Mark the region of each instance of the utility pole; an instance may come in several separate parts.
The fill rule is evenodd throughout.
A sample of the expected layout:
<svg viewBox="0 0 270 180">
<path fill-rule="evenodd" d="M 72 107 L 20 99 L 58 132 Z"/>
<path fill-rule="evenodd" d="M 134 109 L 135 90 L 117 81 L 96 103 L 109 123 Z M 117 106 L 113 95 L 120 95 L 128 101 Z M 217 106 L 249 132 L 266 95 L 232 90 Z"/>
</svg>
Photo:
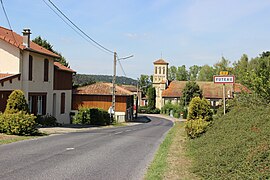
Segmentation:
<svg viewBox="0 0 270 180">
<path fill-rule="evenodd" d="M 112 112 L 115 113 L 115 91 L 116 77 L 116 68 L 117 54 L 118 53 L 114 52 L 114 66 L 113 70 L 114 68 L 113 72 L 114 71 L 112 83 L 113 87 L 112 88 Z"/>
<path fill-rule="evenodd" d="M 226 97 L 225 96 L 226 92 L 225 87 L 225 82 L 223 85 L 223 102 L 224 110 L 223 108 L 224 112 L 224 116 L 226 113 Z"/>
</svg>

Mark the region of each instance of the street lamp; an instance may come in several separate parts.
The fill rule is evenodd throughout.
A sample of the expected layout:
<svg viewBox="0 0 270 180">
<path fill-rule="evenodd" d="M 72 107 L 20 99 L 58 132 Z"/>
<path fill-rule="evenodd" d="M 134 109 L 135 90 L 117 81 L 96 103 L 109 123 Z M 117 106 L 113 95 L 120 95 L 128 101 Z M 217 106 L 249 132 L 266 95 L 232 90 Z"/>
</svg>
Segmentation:
<svg viewBox="0 0 270 180">
<path fill-rule="evenodd" d="M 117 54 L 118 53 L 114 52 L 114 71 L 112 83 L 113 84 L 112 93 L 112 111 L 109 111 L 115 113 L 115 92 L 116 76 L 116 65 L 117 59 L 118 61 L 127 59 L 132 57 L 135 55 L 132 55 L 120 58 L 117 58 Z"/>
</svg>

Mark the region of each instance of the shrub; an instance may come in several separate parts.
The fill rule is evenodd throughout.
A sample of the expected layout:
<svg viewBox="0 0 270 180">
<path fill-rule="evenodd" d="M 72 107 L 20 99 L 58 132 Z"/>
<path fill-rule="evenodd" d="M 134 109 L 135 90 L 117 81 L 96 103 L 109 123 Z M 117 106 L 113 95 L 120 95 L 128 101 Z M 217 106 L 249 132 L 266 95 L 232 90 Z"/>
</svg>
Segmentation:
<svg viewBox="0 0 270 180">
<path fill-rule="evenodd" d="M 110 114 L 106 111 L 102 109 L 94 108 L 82 108 L 84 107 L 80 108 L 78 112 L 73 119 L 73 123 L 76 124 L 80 124 L 97 125 L 109 125 L 113 123 L 113 119 L 110 118 Z"/>
<path fill-rule="evenodd" d="M 188 115 L 188 120 L 202 119 L 208 121 L 212 120 L 212 112 L 210 108 L 210 103 L 204 98 L 202 98 L 196 97 L 192 99 L 189 106 Z"/>
<path fill-rule="evenodd" d="M 28 105 L 25 98 L 24 93 L 20 90 L 14 90 L 10 95 L 7 101 L 7 103 L 6 108 L 4 113 L 7 114 L 11 114 L 16 113 L 22 111 L 27 113 L 29 112 Z"/>
<path fill-rule="evenodd" d="M 140 106 L 138 110 L 139 113 L 154 114 L 159 114 L 160 112 L 160 110 L 158 108 L 152 109 L 146 106 Z"/>
<path fill-rule="evenodd" d="M 56 126 L 58 125 L 57 120 L 54 116 L 48 115 L 39 115 L 38 117 L 37 115 L 36 122 L 38 124 L 44 126 Z"/>
<path fill-rule="evenodd" d="M 161 108 L 161 112 L 164 114 L 170 115 L 171 110 L 173 113 L 173 117 L 178 118 L 180 117 L 181 111 L 182 113 L 184 108 L 177 104 L 173 104 L 170 102 L 168 103 L 167 103 Z"/>
<path fill-rule="evenodd" d="M 194 138 L 198 137 L 205 132 L 207 128 L 210 123 L 210 122 L 205 121 L 205 120 L 201 118 L 199 119 L 193 120 L 189 120 L 185 122 L 185 129 L 187 133 L 188 136 L 193 139 Z"/>
<path fill-rule="evenodd" d="M 23 112 L 18 112 L 20 113 L 12 114 L 1 114 L 0 117 L 0 131 L 3 133 L 17 135 L 32 135 L 37 133 L 35 118 L 37 118 L 33 115 L 30 115 Z"/>
<path fill-rule="evenodd" d="M 88 108 L 80 107 L 77 114 L 74 116 L 73 121 L 74 124 L 88 124 L 92 123 L 90 121 L 90 109 Z"/>
</svg>

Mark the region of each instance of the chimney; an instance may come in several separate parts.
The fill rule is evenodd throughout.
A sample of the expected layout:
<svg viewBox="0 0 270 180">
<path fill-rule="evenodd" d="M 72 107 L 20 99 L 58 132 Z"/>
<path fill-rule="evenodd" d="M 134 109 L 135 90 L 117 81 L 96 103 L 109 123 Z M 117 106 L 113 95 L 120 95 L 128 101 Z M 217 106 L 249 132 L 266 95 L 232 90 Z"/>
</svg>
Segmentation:
<svg viewBox="0 0 270 180">
<path fill-rule="evenodd" d="M 23 32 L 23 45 L 27 47 L 28 48 L 30 48 L 30 35 L 31 33 L 29 28 L 25 28 L 25 30 L 24 28 L 22 34 Z"/>
</svg>

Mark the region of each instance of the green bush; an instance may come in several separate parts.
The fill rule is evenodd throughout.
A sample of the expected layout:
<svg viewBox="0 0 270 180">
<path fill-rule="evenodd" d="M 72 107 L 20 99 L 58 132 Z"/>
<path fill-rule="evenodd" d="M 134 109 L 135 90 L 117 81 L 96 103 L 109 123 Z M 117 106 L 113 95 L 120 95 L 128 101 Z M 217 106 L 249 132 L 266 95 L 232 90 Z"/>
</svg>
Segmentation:
<svg viewBox="0 0 270 180">
<path fill-rule="evenodd" d="M 201 99 L 200 97 L 196 97 L 192 99 L 189 105 L 188 116 L 188 120 L 202 119 L 207 121 L 211 121 L 212 119 L 212 112 L 211 110 L 209 101 L 208 101 L 204 98 Z"/>
<path fill-rule="evenodd" d="M 110 118 L 110 114 L 106 111 L 102 109 L 94 108 L 80 108 L 78 112 L 73 119 L 73 123 L 76 124 L 80 124 L 97 125 L 109 125 L 113 123 L 113 119 Z"/>
<path fill-rule="evenodd" d="M 240 106 L 235 107 L 225 115 L 215 120 L 204 135 L 199 138 L 189 140 L 187 144 L 187 151 L 193 160 L 193 164 L 192 171 L 196 173 L 202 179 L 270 179 L 270 167 L 269 169 L 270 161 L 270 135 L 269 131 L 270 127 L 270 108 L 269 106 L 254 104 L 252 107 Z"/>
<path fill-rule="evenodd" d="M 58 125 L 57 120 L 54 116 L 48 115 L 38 115 L 36 119 L 36 123 L 43 126 L 56 126 Z"/>
<path fill-rule="evenodd" d="M 182 107 L 178 104 L 173 104 L 171 102 L 167 103 L 161 108 L 161 113 L 164 114 L 170 115 L 171 110 L 173 112 L 173 116 L 176 118 L 179 118 L 181 113 L 183 113 L 184 109 L 183 107 Z"/>
<path fill-rule="evenodd" d="M 20 90 L 15 90 L 9 95 L 9 99 L 8 97 L 6 108 L 4 113 L 6 114 L 10 114 L 17 113 L 21 111 L 28 113 L 29 112 L 28 105 L 25 98 L 24 93 Z"/>
<path fill-rule="evenodd" d="M 152 109 L 146 106 L 141 106 L 138 108 L 138 112 L 140 113 L 153 114 L 160 114 L 160 110 L 158 108 Z"/>
<path fill-rule="evenodd" d="M 37 118 L 33 115 L 30 115 L 23 112 L 18 112 L 20 113 L 12 114 L 1 114 L 0 117 L 0 131 L 3 133 L 17 135 L 32 135 L 37 133 L 38 132 L 36 126 L 35 118 Z"/>
<path fill-rule="evenodd" d="M 78 113 L 74 116 L 73 121 L 74 124 L 89 124 L 89 125 L 91 124 L 90 119 L 91 121 L 90 116 L 90 109 L 88 108 L 81 107 L 80 109 L 79 107 Z"/>
<path fill-rule="evenodd" d="M 199 118 L 201 119 L 191 120 L 187 120 L 185 123 L 185 129 L 186 131 L 188 136 L 193 139 L 194 138 L 198 137 L 205 132 L 206 132 L 207 127 L 209 126 L 210 122 L 204 121 L 206 120 Z"/>
</svg>

